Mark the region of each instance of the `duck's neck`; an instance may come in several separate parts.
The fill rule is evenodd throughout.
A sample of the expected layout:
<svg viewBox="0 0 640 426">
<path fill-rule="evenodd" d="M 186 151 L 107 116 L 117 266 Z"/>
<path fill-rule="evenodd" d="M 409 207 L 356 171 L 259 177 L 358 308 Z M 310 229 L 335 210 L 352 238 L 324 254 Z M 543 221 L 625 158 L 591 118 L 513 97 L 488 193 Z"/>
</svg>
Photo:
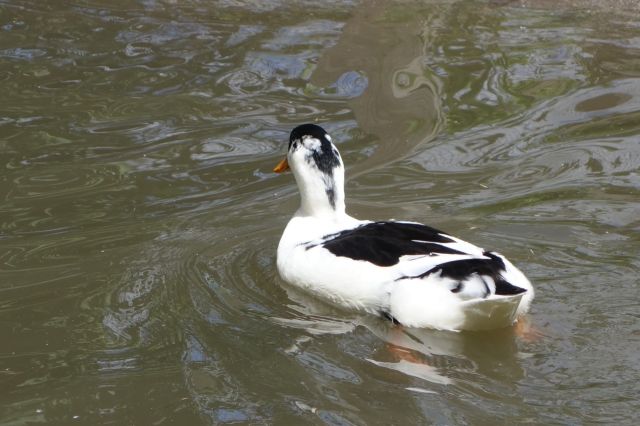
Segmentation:
<svg viewBox="0 0 640 426">
<path fill-rule="evenodd" d="M 339 218 L 345 216 L 344 174 L 344 170 L 340 167 L 335 169 L 331 175 L 315 173 L 302 176 L 297 175 L 296 177 L 301 197 L 301 204 L 297 214 L 300 216 L 308 216 L 328 218 Z"/>
</svg>

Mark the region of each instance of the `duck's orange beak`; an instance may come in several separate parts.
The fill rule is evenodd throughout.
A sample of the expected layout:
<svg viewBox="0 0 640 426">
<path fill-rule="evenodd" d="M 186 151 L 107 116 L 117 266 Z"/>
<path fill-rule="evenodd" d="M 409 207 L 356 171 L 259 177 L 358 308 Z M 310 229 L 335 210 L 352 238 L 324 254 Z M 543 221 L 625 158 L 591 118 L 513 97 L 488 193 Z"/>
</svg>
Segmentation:
<svg viewBox="0 0 640 426">
<path fill-rule="evenodd" d="M 281 161 L 277 164 L 277 166 L 272 170 L 276 173 L 281 173 L 291 169 L 290 168 L 286 157 Z"/>
</svg>

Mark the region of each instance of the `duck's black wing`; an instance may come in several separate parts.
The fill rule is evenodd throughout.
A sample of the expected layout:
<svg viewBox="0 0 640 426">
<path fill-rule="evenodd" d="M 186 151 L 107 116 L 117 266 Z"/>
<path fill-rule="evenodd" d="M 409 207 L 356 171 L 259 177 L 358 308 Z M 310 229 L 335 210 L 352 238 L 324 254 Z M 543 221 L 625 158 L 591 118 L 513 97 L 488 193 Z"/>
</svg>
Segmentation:
<svg viewBox="0 0 640 426">
<path fill-rule="evenodd" d="M 398 263 L 401 257 L 407 255 L 463 254 L 465 253 L 443 245 L 443 244 L 456 242 L 440 231 L 422 224 L 407 222 L 384 221 L 368 223 L 352 229 L 346 230 L 333 234 L 326 235 L 319 244 L 336 256 L 347 257 L 356 260 L 364 260 L 379 266 L 392 266 Z M 318 245 L 314 244 L 307 248 Z"/>
<path fill-rule="evenodd" d="M 527 290 L 513 285 L 504 279 L 505 265 L 501 257 L 494 253 L 485 251 L 436 229 L 422 224 L 410 222 L 381 221 L 368 223 L 355 228 L 324 236 L 319 242 L 307 243 L 306 249 L 320 246 L 337 256 L 369 262 L 378 266 L 386 267 L 396 265 L 402 256 L 415 255 L 437 256 L 442 255 L 460 255 L 462 258 L 452 260 L 451 256 L 446 256 L 447 261 L 437 262 L 417 275 L 402 277 L 398 279 L 423 278 L 431 274 L 438 274 L 442 277 L 451 278 L 459 283 L 458 287 L 451 288 L 454 293 L 464 288 L 464 283 L 474 276 L 483 277 L 490 277 L 495 284 L 495 291 L 487 285 L 487 296 L 491 293 L 506 295 L 518 294 Z"/>
</svg>

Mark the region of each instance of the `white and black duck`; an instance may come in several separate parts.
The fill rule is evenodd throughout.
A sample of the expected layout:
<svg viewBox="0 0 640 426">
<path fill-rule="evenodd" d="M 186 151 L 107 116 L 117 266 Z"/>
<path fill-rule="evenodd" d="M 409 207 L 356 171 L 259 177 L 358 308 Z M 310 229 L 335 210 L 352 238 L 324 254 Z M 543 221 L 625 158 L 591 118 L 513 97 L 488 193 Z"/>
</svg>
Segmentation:
<svg viewBox="0 0 640 426">
<path fill-rule="evenodd" d="M 325 130 L 317 125 L 306 124 L 297 127 L 291 132 L 287 157 L 276 166 L 274 172 L 293 171 L 301 196 L 301 205 L 286 227 L 279 243 L 277 254 L 277 268 L 284 281 L 344 306 L 382 315 L 405 326 L 456 330 L 486 329 L 509 326 L 528 310 L 535 293 L 528 279 L 501 254 L 483 249 L 423 224 L 400 221 L 370 221 L 354 219 L 345 212 L 344 167 L 340 154 Z"/>
</svg>

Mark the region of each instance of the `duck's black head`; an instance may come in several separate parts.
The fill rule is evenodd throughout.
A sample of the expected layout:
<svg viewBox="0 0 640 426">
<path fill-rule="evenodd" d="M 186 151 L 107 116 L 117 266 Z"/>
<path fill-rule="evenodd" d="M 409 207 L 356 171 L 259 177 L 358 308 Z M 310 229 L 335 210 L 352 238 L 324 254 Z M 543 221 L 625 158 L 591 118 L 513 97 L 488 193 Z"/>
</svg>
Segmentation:
<svg viewBox="0 0 640 426">
<path fill-rule="evenodd" d="M 305 156 L 305 160 L 311 165 L 315 165 L 320 171 L 330 176 L 335 168 L 341 166 L 340 156 L 337 149 L 333 144 L 330 135 L 321 127 L 314 124 L 303 124 L 295 128 L 291 131 L 289 143 L 289 153 L 292 153 L 302 147 L 308 150 L 308 155 Z"/>
<path fill-rule="evenodd" d="M 327 132 L 321 127 L 317 125 L 308 123 L 309 124 L 303 124 L 296 127 L 292 130 L 290 134 L 289 145 L 289 151 L 294 141 L 298 140 L 302 140 L 305 136 L 312 137 L 321 141 L 326 138 L 331 143 L 331 138 L 329 137 Z"/>
<path fill-rule="evenodd" d="M 289 148 L 287 158 L 278 165 L 274 171 L 279 172 L 290 167 L 293 171 L 301 193 L 303 210 L 311 214 L 327 210 L 344 212 L 344 169 L 338 150 L 332 143 L 331 138 L 323 128 L 314 124 L 304 124 L 293 129 L 290 135 Z M 325 197 L 321 195 L 323 193 L 318 189 L 324 189 Z"/>
</svg>

